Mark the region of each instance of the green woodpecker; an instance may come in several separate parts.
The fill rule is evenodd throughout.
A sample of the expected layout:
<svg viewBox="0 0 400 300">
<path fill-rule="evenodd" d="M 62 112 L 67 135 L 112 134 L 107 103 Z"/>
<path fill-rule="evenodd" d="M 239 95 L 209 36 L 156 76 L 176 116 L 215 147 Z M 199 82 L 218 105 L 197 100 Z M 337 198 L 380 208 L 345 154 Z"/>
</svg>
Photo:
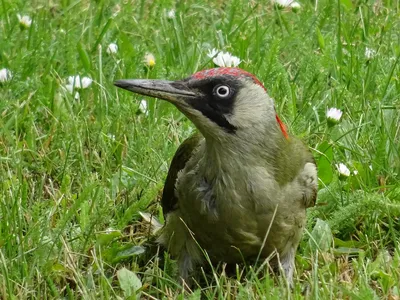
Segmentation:
<svg viewBox="0 0 400 300">
<path fill-rule="evenodd" d="M 317 170 L 312 154 L 302 142 L 287 133 L 285 126 L 277 115 L 273 101 L 260 81 L 253 75 L 238 68 L 216 68 L 198 72 L 184 80 L 172 81 L 139 79 L 135 80 L 119 80 L 115 82 L 116 86 L 133 92 L 166 100 L 174 105 L 191 120 L 200 132 L 185 140 L 178 149 L 173 159 L 166 179 L 161 202 L 166 222 L 158 239 L 178 262 L 180 276 L 185 280 L 189 279 L 195 267 L 206 262 L 202 247 L 213 262 L 239 263 L 274 256 L 270 263 L 282 268 L 288 281 L 292 282 L 295 255 L 306 221 L 306 208 L 315 205 L 317 193 Z"/>
</svg>

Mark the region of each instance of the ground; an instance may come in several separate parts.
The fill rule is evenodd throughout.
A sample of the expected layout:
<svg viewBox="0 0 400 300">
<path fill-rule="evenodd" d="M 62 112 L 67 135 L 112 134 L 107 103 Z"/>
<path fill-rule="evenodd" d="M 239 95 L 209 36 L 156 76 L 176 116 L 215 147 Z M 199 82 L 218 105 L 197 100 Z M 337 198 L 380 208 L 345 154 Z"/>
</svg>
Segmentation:
<svg viewBox="0 0 400 300">
<path fill-rule="evenodd" d="M 294 298 L 399 299 L 400 265 L 400 143 L 399 139 L 400 77 L 399 57 L 400 4 L 398 0 L 342 0 L 300 1 L 297 9 L 279 7 L 268 1 L 158 1 L 40 1 L 2 0 L 0 8 L 0 296 L 4 299 L 86 299 L 133 298 L 140 294 L 145 298 L 177 298 L 206 299 L 265 298 L 271 299 Z M 201 285 L 185 291 L 176 279 L 176 263 L 161 252 L 157 257 L 151 234 L 141 222 L 139 211 L 151 212 L 163 220 L 158 200 L 170 161 L 180 142 L 194 131 L 192 124 L 171 105 L 120 90 L 113 86 L 113 80 L 124 78 L 181 79 L 201 69 L 213 67 L 214 63 L 207 55 L 212 48 L 229 52 L 241 60 L 240 67 L 256 75 L 276 102 L 276 110 L 290 131 L 310 146 L 318 164 L 320 188 L 316 207 L 309 209 L 307 230 L 297 254 L 294 286 L 291 290 L 282 278 L 269 273 L 262 264 L 242 273 L 242 266 L 228 276 L 220 269 L 205 270 Z M 328 108 L 338 108 L 344 113 L 338 122 L 328 122 L 326 115 Z M 344 163 L 350 173 L 339 174 L 338 165 Z"/>
</svg>

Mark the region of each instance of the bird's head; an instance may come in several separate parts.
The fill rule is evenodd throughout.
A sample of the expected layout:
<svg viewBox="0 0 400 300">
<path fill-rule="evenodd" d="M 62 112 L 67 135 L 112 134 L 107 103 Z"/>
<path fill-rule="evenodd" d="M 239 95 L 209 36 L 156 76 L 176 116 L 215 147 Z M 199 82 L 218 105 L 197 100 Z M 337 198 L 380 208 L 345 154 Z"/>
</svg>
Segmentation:
<svg viewBox="0 0 400 300">
<path fill-rule="evenodd" d="M 115 86 L 140 94 L 166 100 L 173 104 L 193 122 L 206 138 L 223 140 L 232 135 L 241 139 L 252 139 L 260 135 L 264 137 L 273 134 L 287 138 L 287 133 L 285 127 L 276 114 L 274 103 L 260 81 L 250 73 L 238 68 L 227 68 L 223 67 L 200 71 L 185 79 L 176 81 L 154 80 L 144 79 L 122 80 L 115 81 Z"/>
</svg>

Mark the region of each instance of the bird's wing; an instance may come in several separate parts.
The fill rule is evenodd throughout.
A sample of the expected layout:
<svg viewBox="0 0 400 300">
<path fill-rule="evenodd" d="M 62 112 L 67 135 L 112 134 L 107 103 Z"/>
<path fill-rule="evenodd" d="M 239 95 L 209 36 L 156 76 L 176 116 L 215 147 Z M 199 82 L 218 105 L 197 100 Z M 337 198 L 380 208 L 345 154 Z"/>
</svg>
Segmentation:
<svg viewBox="0 0 400 300">
<path fill-rule="evenodd" d="M 176 209 L 178 201 L 175 195 L 175 186 L 177 178 L 178 173 L 183 169 L 190 158 L 194 150 L 199 144 L 199 143 L 203 138 L 201 134 L 195 133 L 184 141 L 179 147 L 174 156 L 171 163 L 165 183 L 162 196 L 161 203 L 163 211 L 164 216 L 170 212 Z"/>
<path fill-rule="evenodd" d="M 315 163 L 313 156 L 312 159 L 306 163 L 304 167 L 301 175 L 302 175 L 299 179 L 303 184 L 304 189 L 303 196 L 303 201 L 306 208 L 310 207 L 315 206 L 317 197 L 318 187 L 317 167 Z"/>
<path fill-rule="evenodd" d="M 287 141 L 282 142 L 280 146 L 282 150 L 277 153 L 276 162 L 276 180 L 282 185 L 292 182 L 296 180 L 303 189 L 303 197 L 304 205 L 306 208 L 314 206 L 316 202 L 318 185 L 317 178 L 317 169 L 314 157 L 311 152 L 300 140 L 295 137 L 292 137 Z"/>
</svg>

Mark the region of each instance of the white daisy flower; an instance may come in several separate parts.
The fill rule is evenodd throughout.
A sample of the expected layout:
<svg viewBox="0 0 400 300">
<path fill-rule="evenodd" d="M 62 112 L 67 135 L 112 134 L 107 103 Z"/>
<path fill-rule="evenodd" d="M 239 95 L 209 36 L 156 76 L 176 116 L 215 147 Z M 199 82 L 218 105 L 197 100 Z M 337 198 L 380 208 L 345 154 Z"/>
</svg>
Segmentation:
<svg viewBox="0 0 400 300">
<path fill-rule="evenodd" d="M 342 178 L 346 178 L 350 176 L 350 171 L 346 165 L 342 163 L 338 163 L 340 164 L 336 164 L 336 167 L 339 173 L 339 174 Z"/>
<path fill-rule="evenodd" d="M 4 68 L 0 70 L 0 82 L 6 82 L 10 80 L 11 80 L 12 76 L 12 75 L 11 71 L 5 68 Z"/>
<path fill-rule="evenodd" d="M 68 84 L 64 86 L 63 89 L 70 93 L 72 95 L 74 91 L 73 85 L 69 84 Z M 80 95 L 78 91 L 76 91 L 74 95 L 74 99 L 77 100 L 81 99 L 80 98 Z"/>
<path fill-rule="evenodd" d="M 26 15 L 22 16 L 19 14 L 17 14 L 18 19 L 21 27 L 24 28 L 28 28 L 30 27 L 32 23 L 32 19 L 28 16 Z"/>
<path fill-rule="evenodd" d="M 77 76 L 69 76 L 68 79 L 68 84 L 66 85 L 67 89 L 72 91 L 73 87 L 75 89 L 85 89 L 89 87 L 92 83 L 93 81 L 91 78 L 87 77 L 85 77 L 81 78 L 80 75 L 75 75 Z"/>
<path fill-rule="evenodd" d="M 213 58 L 217 55 L 220 51 L 214 48 L 210 50 L 209 51 L 207 55 L 208 57 Z"/>
<path fill-rule="evenodd" d="M 280 7 L 285 8 L 289 8 L 298 9 L 302 6 L 296 1 L 292 0 L 272 0 L 273 3 Z"/>
<path fill-rule="evenodd" d="M 293 9 L 299 9 L 301 6 L 298 2 L 294 1 L 290 4 L 290 7 Z"/>
<path fill-rule="evenodd" d="M 167 18 L 170 19 L 174 19 L 176 17 L 176 13 L 174 9 L 170 9 L 167 13 Z"/>
<path fill-rule="evenodd" d="M 68 83 L 63 87 L 72 95 L 75 89 L 74 99 L 79 101 L 80 97 L 79 90 L 88 88 L 92 83 L 93 81 L 92 79 L 88 77 L 84 77 L 82 78 L 78 75 L 74 76 L 69 76 L 68 79 Z"/>
<path fill-rule="evenodd" d="M 155 64 L 156 64 L 154 55 L 151 53 L 146 53 L 144 57 L 143 61 L 145 65 L 151 68 L 152 66 L 153 68 Z"/>
<path fill-rule="evenodd" d="M 343 113 L 342 111 L 336 108 L 332 108 L 328 109 L 326 114 L 327 120 L 329 125 L 334 125 L 339 123 Z"/>
<path fill-rule="evenodd" d="M 375 57 L 376 55 L 376 51 L 373 49 L 366 47 L 365 52 L 365 56 L 367 60 L 369 60 Z"/>
<path fill-rule="evenodd" d="M 111 54 L 116 54 L 118 52 L 118 48 L 117 44 L 114 43 L 110 43 L 107 48 L 106 51 L 108 54 L 113 55 Z"/>
<path fill-rule="evenodd" d="M 238 57 L 234 56 L 228 52 L 223 52 L 218 50 L 214 48 L 215 49 L 210 50 L 207 56 L 213 59 L 214 64 L 215 64 L 220 67 L 234 67 L 238 66 L 241 62 L 241 61 Z"/>
<path fill-rule="evenodd" d="M 147 102 L 145 99 L 142 99 L 139 104 L 139 108 L 140 112 L 146 115 L 148 115 L 148 111 Z"/>
</svg>

